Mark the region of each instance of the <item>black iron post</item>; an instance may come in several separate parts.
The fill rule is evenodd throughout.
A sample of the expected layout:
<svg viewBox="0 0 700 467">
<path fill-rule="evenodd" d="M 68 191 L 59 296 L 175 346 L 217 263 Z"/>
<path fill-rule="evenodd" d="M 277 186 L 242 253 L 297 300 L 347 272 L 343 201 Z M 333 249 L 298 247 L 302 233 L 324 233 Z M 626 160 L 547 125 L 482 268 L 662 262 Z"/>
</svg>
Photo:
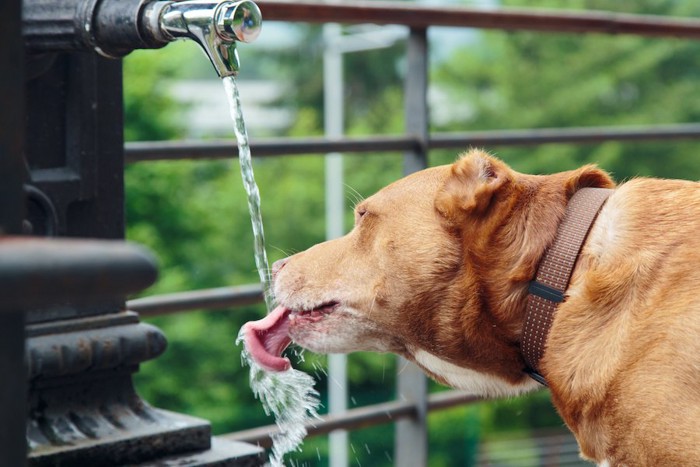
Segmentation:
<svg viewBox="0 0 700 467">
<path fill-rule="evenodd" d="M 123 128 L 121 61 L 103 57 L 91 39 L 103 37 L 101 44 L 113 45 L 110 55 L 118 55 L 139 47 L 164 45 L 138 42 L 134 33 L 133 10 L 148 7 L 148 0 L 51 0 L 57 16 L 52 24 L 43 0 L 24 0 L 24 44 L 15 25 L 16 40 L 3 42 L 3 55 L 8 43 L 15 45 L 14 55 L 26 58 L 26 74 L 18 73 L 13 86 L 0 81 L 3 100 L 3 121 L 12 119 L 7 144 L 14 144 L 13 160 L 0 157 L 0 226 L 7 222 L 7 233 L 24 233 L 26 237 L 0 238 L 0 294 L 5 300 L 0 308 L 0 320 L 5 319 L 4 308 L 11 305 L 26 311 L 26 370 L 15 361 L 12 374 L 2 359 L 0 369 L 20 380 L 28 375 L 28 411 L 19 403 L 13 407 L 27 417 L 26 440 L 12 440 L 22 459 L 27 445 L 29 466 L 56 465 L 262 465 L 265 451 L 255 446 L 212 439 L 210 424 L 205 420 L 152 408 L 136 394 L 131 378 L 141 362 L 158 357 L 166 348 L 166 339 L 160 330 L 140 322 L 136 313 L 126 310 L 125 297 L 150 285 L 156 279 L 155 261 L 140 249 L 124 243 Z M 109 26 L 113 34 L 107 39 L 93 31 L 84 37 L 85 18 L 97 29 Z M 14 340 L 1 340 L 0 345 L 17 345 L 23 333 L 15 329 Z M 13 327 L 22 326 L 22 313 L 14 313 Z M 24 384 L 16 384 L 15 392 L 26 393 Z M 14 12 L 15 24 L 19 24 L 19 3 Z M 18 104 L 11 112 L 5 104 L 14 102 Z M 26 107 L 26 118 L 21 118 L 21 109 Z M 6 396 L 0 391 L 2 407 Z M 116 17 L 113 28 L 107 22 Z M 0 151 L 6 143 L 4 132 Z"/>
<path fill-rule="evenodd" d="M 24 148 L 24 127 L 23 123 L 24 109 L 23 91 L 24 83 L 24 57 L 21 30 L 21 0 L 7 0 L 0 3 L 0 83 L 0 153 L 0 243 L 3 235 L 20 233 L 23 216 L 23 205 L 22 182 L 24 175 L 22 156 Z M 4 425 L 0 433 L 0 465 L 17 466 L 24 465 L 26 456 L 25 433 L 26 401 L 26 383 L 24 365 L 24 314 L 18 306 L 0 310 L 0 374 L 4 375 L 0 390 L 0 418 Z"/>
</svg>

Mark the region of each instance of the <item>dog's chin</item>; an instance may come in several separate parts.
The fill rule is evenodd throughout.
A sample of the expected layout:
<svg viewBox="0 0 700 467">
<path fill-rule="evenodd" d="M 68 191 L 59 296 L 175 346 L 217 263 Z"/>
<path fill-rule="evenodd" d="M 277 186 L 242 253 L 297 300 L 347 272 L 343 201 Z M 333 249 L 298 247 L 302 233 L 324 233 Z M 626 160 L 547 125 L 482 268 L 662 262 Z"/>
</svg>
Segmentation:
<svg viewBox="0 0 700 467">
<path fill-rule="evenodd" d="M 346 336 L 353 333 L 347 331 L 352 325 L 343 307 L 337 306 L 331 312 L 319 313 L 291 313 L 290 318 L 289 336 L 295 343 L 308 350 L 318 353 L 345 353 L 355 350 L 350 348 Z"/>
<path fill-rule="evenodd" d="M 304 348 L 313 352 L 325 354 L 334 353 L 348 353 L 360 351 L 370 351 L 381 352 L 394 351 L 386 345 L 393 340 L 379 329 L 376 325 L 362 318 L 360 313 L 353 308 L 337 305 L 331 312 L 315 316 L 311 316 L 307 314 L 291 314 L 290 319 L 289 335 L 294 342 Z"/>
</svg>

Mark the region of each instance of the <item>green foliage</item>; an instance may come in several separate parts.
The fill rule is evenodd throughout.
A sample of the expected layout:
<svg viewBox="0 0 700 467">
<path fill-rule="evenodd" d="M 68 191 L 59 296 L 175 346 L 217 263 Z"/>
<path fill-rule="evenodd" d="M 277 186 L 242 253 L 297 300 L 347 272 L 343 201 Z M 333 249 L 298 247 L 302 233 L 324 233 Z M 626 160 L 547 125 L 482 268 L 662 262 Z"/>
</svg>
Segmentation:
<svg viewBox="0 0 700 467">
<path fill-rule="evenodd" d="M 700 67 L 700 45 L 691 41 L 609 36 L 483 31 L 431 71 L 431 84 L 448 94 L 453 119 L 447 124 L 433 125 L 432 131 L 459 131 L 477 129 L 511 129 L 694 122 L 700 118 L 700 104 L 693 98 Z M 151 294 L 257 282 L 253 257 L 251 228 L 237 160 L 140 163 L 126 169 L 128 237 L 151 248 L 159 258 L 161 275 Z M 144 364 L 136 379 L 139 390 L 153 405 L 210 419 L 216 434 L 272 423 L 252 396 L 234 341 L 242 323 L 265 315 L 263 306 L 249 306 L 231 310 L 181 314 L 150 320 L 167 334 L 170 345 L 164 356 Z M 324 160 L 317 156 L 255 159 L 255 172 L 262 196 L 262 208 L 271 262 L 324 240 Z M 593 145 L 550 144 L 537 147 L 487 147 L 522 172 L 544 173 L 567 169 L 593 161 L 622 179 L 642 175 L 699 179 L 700 171 L 697 142 L 633 143 L 610 142 Z M 507 430 L 525 431 L 562 426 L 545 391 L 528 397 L 462 407 L 430 415 L 431 466 L 472 465 L 479 440 Z M 159 51 L 135 52 L 125 59 L 125 135 L 128 140 L 175 139 L 184 134 L 174 117 L 182 111 L 164 92 L 167 81 L 209 66 L 196 48 L 178 44 Z M 349 134 L 397 134 L 403 132 L 402 44 L 385 50 L 345 55 L 346 129 Z M 305 136 L 322 134 L 321 29 L 302 26 L 304 46 L 266 53 L 255 65 L 255 76 L 283 76 L 289 88 L 284 94 L 284 104 L 296 109 L 296 119 L 286 135 Z M 350 407 L 395 399 L 396 362 L 394 356 L 360 353 L 349 356 Z M 344 157 L 347 205 L 346 228 L 352 224 L 351 206 L 401 176 L 401 154 L 364 154 Z M 667 0 L 570 0 L 566 8 L 699 16 L 700 4 Z M 353 431 L 351 458 L 361 465 L 393 465 L 393 427 L 388 425 Z M 308 439 L 294 461 L 326 465 L 329 446 L 324 438 Z M 314 374 L 325 401 L 325 357 L 307 354 L 301 368 Z M 506 0 L 503 5 L 522 7 L 559 7 L 559 1 Z M 432 151 L 431 165 L 454 161 L 455 151 Z M 442 389 L 436 384 L 431 384 L 431 392 Z"/>
<path fill-rule="evenodd" d="M 457 100 L 473 107 L 468 118 L 457 120 L 440 130 L 491 129 L 523 129 L 580 126 L 631 125 L 695 122 L 700 116 L 700 104 L 689 98 L 697 84 L 700 46 L 697 42 L 672 39 L 652 39 L 629 36 L 586 35 L 488 31 L 481 34 L 478 43 L 471 47 L 460 49 L 433 73 L 434 81 L 455 96 Z M 503 148 L 497 153 L 518 169 L 529 172 L 551 172 L 573 168 L 587 162 L 596 162 L 621 180 L 640 175 L 653 175 L 661 177 L 700 178 L 700 164 L 694 154 L 698 146 L 694 143 L 644 143 L 626 144 L 613 142 L 596 145 L 545 145 L 538 147 Z M 698 16 L 700 4 L 652 0 L 637 2 L 579 0 L 566 3 L 568 8 L 616 10 L 636 13 Z M 506 6 L 531 6 L 532 2 L 521 0 L 503 1 Z M 560 2 L 538 2 L 537 7 L 558 6 Z"/>
<path fill-rule="evenodd" d="M 186 67 L 189 55 L 189 49 L 182 47 L 183 43 L 175 43 L 162 50 L 154 51 L 133 51 L 124 61 L 124 117 L 125 121 L 124 136 L 126 141 L 155 140 L 173 139 L 181 135 L 181 131 L 173 116 L 182 110 L 167 93 L 167 80 L 179 76 Z"/>
</svg>

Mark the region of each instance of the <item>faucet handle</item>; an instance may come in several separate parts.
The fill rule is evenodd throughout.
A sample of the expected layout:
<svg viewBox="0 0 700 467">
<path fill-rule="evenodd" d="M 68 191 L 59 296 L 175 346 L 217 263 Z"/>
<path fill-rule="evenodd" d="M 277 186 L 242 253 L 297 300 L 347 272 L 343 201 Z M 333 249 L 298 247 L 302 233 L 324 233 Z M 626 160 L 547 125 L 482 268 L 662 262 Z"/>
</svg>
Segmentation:
<svg viewBox="0 0 700 467">
<path fill-rule="evenodd" d="M 225 37 L 235 40 L 248 43 L 254 41 L 260 34 L 262 27 L 262 15 L 258 6 L 252 1 L 246 0 L 234 3 L 228 2 L 223 3 L 218 13 L 217 24 L 217 32 Z"/>
<path fill-rule="evenodd" d="M 150 19 L 142 22 L 150 25 L 154 20 L 158 23 L 159 32 L 167 41 L 182 38 L 194 39 L 204 50 L 220 77 L 235 75 L 240 67 L 235 42 L 252 42 L 261 32 L 262 16 L 260 10 L 254 2 L 246 0 L 236 2 L 227 0 L 186 0 L 181 1 L 155 2 L 161 7 L 146 9 L 146 14 Z"/>
</svg>

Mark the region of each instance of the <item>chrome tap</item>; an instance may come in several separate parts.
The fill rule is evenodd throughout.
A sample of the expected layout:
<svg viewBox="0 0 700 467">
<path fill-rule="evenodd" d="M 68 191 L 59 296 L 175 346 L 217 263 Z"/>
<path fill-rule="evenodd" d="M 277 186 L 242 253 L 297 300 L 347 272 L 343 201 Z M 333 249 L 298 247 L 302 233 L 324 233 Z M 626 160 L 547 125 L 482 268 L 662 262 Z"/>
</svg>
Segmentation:
<svg viewBox="0 0 700 467">
<path fill-rule="evenodd" d="M 153 32 L 159 33 L 166 42 L 182 38 L 194 39 L 204 50 L 220 77 L 235 75 L 238 71 L 240 66 L 235 42 L 253 42 L 261 32 L 262 16 L 258 7 L 254 2 L 246 0 L 235 2 L 231 1 L 187 0 L 174 2 L 155 2 L 146 6 L 143 17 L 149 23 L 147 27 Z"/>
<path fill-rule="evenodd" d="M 262 17 L 258 7 L 253 1 L 209 0 L 164 1 L 160 0 L 22 0 L 23 34 L 28 53 L 37 55 L 58 51 L 90 50 L 111 58 L 121 57 L 136 49 L 150 49 L 159 48 L 176 39 L 189 38 L 199 43 L 221 77 L 235 75 L 239 67 L 235 42 L 252 42 L 261 32 Z"/>
</svg>

